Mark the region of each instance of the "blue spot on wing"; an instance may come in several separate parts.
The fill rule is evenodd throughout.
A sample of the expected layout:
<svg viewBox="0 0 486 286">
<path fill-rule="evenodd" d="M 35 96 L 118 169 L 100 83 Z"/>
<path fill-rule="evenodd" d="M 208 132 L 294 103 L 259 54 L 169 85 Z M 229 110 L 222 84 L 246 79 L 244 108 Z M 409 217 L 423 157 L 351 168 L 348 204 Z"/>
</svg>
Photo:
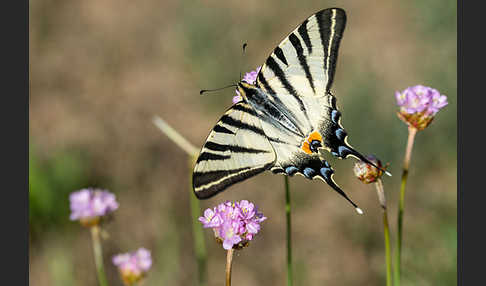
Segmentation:
<svg viewBox="0 0 486 286">
<path fill-rule="evenodd" d="M 341 157 L 345 157 L 349 154 L 354 153 L 346 146 L 339 146 L 338 148 L 339 156 Z"/>
<path fill-rule="evenodd" d="M 347 134 L 343 129 L 340 128 L 336 130 L 335 133 L 338 139 L 342 141 L 344 140 Z"/>
<path fill-rule="evenodd" d="M 290 166 L 285 168 L 285 173 L 286 173 L 291 176 L 298 172 L 299 169 L 297 167 L 293 166 Z"/>
<path fill-rule="evenodd" d="M 338 124 L 339 119 L 341 115 L 341 113 L 337 110 L 332 110 L 331 115 L 331 120 L 336 124 Z"/>
<path fill-rule="evenodd" d="M 333 170 L 329 167 L 324 167 L 320 169 L 320 172 L 323 177 L 326 181 L 327 183 L 331 178 L 331 174 L 332 176 Z"/>
<path fill-rule="evenodd" d="M 303 175 L 304 173 L 305 177 L 312 179 L 314 176 L 316 172 L 315 170 L 309 167 L 308 167 L 303 170 Z"/>
</svg>

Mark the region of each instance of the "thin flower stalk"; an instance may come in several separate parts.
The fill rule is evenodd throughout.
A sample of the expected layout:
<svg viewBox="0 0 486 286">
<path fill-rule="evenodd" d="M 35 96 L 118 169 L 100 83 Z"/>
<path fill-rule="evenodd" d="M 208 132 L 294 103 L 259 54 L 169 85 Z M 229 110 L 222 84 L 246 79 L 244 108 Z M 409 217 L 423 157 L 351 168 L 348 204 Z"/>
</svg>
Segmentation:
<svg viewBox="0 0 486 286">
<path fill-rule="evenodd" d="M 389 227 L 386 203 L 386 199 L 383 184 L 381 178 L 383 172 L 370 164 L 361 161 L 355 163 L 354 172 L 357 178 L 361 181 L 366 184 L 374 183 L 376 187 L 377 194 L 380 205 L 382 207 L 383 213 L 384 240 L 385 244 L 385 257 L 386 279 L 386 286 L 392 286 L 392 267 L 390 245 L 390 240 Z M 374 163 L 378 167 L 382 168 L 381 161 L 377 159 L 374 155 L 369 155 L 365 157 L 370 161 Z M 386 171 L 387 164 L 383 169 Z"/>
<path fill-rule="evenodd" d="M 193 195 L 192 185 L 189 185 L 189 196 L 192 221 L 192 227 L 194 246 L 198 269 L 198 277 L 199 285 L 203 286 L 207 285 L 207 253 L 205 245 L 205 241 L 203 231 L 199 226 L 198 222 L 199 214 L 201 209 L 199 200 Z M 166 122 L 158 116 L 154 116 L 153 123 L 177 145 L 189 155 L 189 170 L 194 170 L 193 169 L 197 158 L 198 149 L 173 128 Z M 189 173 L 189 183 L 193 180 L 191 171 Z"/>
<path fill-rule="evenodd" d="M 108 286 L 108 285 L 104 269 L 102 250 L 101 242 L 100 237 L 100 229 L 98 225 L 93 225 L 95 226 L 91 226 L 91 233 L 95 263 L 97 271 L 97 275 L 98 281 L 100 286 Z"/>
<path fill-rule="evenodd" d="M 232 249 L 227 250 L 226 267 L 226 272 L 225 270 L 226 277 L 225 281 L 226 281 L 225 285 L 227 286 L 231 286 L 231 282 L 232 266 L 233 256 L 234 252 L 234 248 L 230 248 Z"/>
<path fill-rule="evenodd" d="M 408 173 L 414 141 L 417 130 L 414 126 L 409 126 L 408 131 L 408 137 L 406 150 L 403 164 L 403 168 L 401 180 L 400 195 L 399 201 L 398 220 L 397 248 L 395 258 L 395 282 L 396 286 L 400 286 L 401 276 L 401 251 L 402 247 L 403 227 L 404 203 L 405 190 L 408 177 Z"/>
<path fill-rule="evenodd" d="M 286 175 L 284 178 L 285 192 L 286 208 L 285 206 L 286 218 L 286 225 L 287 247 L 287 284 L 288 286 L 292 286 L 293 284 L 292 258 L 291 235 L 291 212 L 290 191 L 288 178 Z"/>
<path fill-rule="evenodd" d="M 384 230 L 385 252 L 386 274 L 386 286 L 392 286 L 392 268 L 390 240 L 390 235 L 388 219 L 387 213 L 386 200 L 382 181 L 379 177 L 375 184 L 377 191 L 378 197 L 383 210 L 383 224 Z"/>
</svg>

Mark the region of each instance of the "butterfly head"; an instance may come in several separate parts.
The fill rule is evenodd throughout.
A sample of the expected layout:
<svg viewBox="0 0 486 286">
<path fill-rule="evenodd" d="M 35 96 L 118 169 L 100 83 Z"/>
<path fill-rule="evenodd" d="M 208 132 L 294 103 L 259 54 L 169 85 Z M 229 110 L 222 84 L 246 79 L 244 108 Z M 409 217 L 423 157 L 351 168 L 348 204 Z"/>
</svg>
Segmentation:
<svg viewBox="0 0 486 286">
<path fill-rule="evenodd" d="M 243 80 L 244 81 L 240 81 L 237 85 L 236 90 L 241 96 L 243 98 L 246 100 L 251 94 L 253 94 L 257 92 L 257 87 L 254 85 L 248 83 Z"/>
</svg>

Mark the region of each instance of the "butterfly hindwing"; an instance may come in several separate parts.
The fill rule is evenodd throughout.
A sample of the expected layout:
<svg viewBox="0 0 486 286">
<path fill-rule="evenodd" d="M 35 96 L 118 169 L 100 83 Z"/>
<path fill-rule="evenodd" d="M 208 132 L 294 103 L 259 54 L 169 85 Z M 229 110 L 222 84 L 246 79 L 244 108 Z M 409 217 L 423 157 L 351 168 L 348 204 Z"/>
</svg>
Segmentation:
<svg viewBox="0 0 486 286">
<path fill-rule="evenodd" d="M 336 8 L 322 10 L 311 16 L 285 38 L 271 54 L 262 67 L 258 75 L 256 85 L 269 93 L 277 94 L 288 93 L 297 96 L 318 95 L 324 95 L 330 90 L 333 80 L 337 58 L 338 50 L 345 26 L 346 22 L 346 15 L 343 9 Z"/>
<path fill-rule="evenodd" d="M 324 152 L 318 152 L 326 150 L 340 158 L 345 158 L 354 151 L 346 142 L 347 135 L 340 123 L 340 114 L 335 105 L 335 99 L 332 95 L 299 97 L 309 117 L 302 117 L 295 99 L 291 94 L 283 93 L 276 96 L 267 93 L 255 86 L 244 83 L 239 83 L 239 92 L 252 108 L 259 119 L 263 130 L 278 157 L 271 170 L 275 173 L 281 173 L 292 176 L 298 174 L 310 179 L 322 179 L 354 205 L 334 181 L 332 176 L 334 172 L 329 164 L 324 158 Z"/>
<path fill-rule="evenodd" d="M 200 153 L 195 166 L 193 176 L 193 185 L 196 196 L 201 199 L 211 197 L 231 185 L 258 174 L 272 167 L 276 159 L 276 155 L 269 141 L 261 127 L 260 122 L 253 109 L 247 103 L 241 102 L 232 106 L 221 118 L 208 136 L 207 140 Z"/>
</svg>

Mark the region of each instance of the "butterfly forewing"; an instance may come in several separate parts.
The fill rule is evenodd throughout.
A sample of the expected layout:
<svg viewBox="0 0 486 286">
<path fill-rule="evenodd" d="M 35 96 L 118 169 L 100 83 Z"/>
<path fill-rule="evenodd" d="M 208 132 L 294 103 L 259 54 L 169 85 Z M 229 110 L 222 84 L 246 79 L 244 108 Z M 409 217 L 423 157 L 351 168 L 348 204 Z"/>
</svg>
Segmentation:
<svg viewBox="0 0 486 286">
<path fill-rule="evenodd" d="M 335 71 L 338 50 L 346 22 L 346 15 L 343 9 L 336 8 L 321 10 L 308 18 L 277 46 L 268 58 L 262 67 L 257 79 L 257 86 L 265 90 L 266 92 L 275 94 L 288 93 L 298 96 L 319 95 L 325 95 L 331 87 Z"/>
<path fill-rule="evenodd" d="M 276 159 L 276 155 L 263 130 L 259 120 L 251 106 L 243 102 L 240 102 L 231 107 L 221 118 L 208 136 L 207 140 L 200 153 L 195 166 L 193 176 L 193 184 L 194 190 L 198 198 L 208 198 L 223 190 L 233 184 L 239 182 L 262 172 L 272 167 Z"/>
</svg>

